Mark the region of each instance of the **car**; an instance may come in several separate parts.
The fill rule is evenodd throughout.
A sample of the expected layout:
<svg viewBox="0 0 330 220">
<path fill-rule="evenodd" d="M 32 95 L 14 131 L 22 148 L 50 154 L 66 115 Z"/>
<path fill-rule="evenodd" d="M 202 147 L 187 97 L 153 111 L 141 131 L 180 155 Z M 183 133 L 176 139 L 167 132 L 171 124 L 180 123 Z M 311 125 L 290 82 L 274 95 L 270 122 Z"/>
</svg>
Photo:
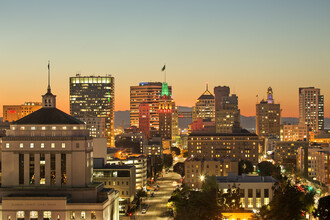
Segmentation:
<svg viewBox="0 0 330 220">
<path fill-rule="evenodd" d="M 142 214 L 146 214 L 146 209 L 142 209 L 142 213 L 141 211 Z"/>
</svg>

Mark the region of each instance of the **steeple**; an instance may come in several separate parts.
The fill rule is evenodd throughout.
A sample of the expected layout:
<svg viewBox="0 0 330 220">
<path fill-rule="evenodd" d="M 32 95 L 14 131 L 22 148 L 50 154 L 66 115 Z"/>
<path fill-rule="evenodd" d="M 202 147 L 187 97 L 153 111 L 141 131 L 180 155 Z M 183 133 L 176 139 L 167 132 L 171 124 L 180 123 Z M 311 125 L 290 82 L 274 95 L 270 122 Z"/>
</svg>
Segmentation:
<svg viewBox="0 0 330 220">
<path fill-rule="evenodd" d="M 267 100 L 268 104 L 273 104 L 274 102 L 273 95 L 273 91 L 271 87 L 269 87 L 267 91 Z"/>
<path fill-rule="evenodd" d="M 165 82 L 162 83 L 162 88 L 160 96 L 161 99 L 166 99 L 171 98 L 171 94 L 168 88 L 168 84 Z"/>
<path fill-rule="evenodd" d="M 51 93 L 50 80 L 50 62 L 48 62 L 48 82 L 47 93 L 44 95 L 42 95 L 42 104 L 43 108 L 56 108 L 56 96 Z"/>
</svg>

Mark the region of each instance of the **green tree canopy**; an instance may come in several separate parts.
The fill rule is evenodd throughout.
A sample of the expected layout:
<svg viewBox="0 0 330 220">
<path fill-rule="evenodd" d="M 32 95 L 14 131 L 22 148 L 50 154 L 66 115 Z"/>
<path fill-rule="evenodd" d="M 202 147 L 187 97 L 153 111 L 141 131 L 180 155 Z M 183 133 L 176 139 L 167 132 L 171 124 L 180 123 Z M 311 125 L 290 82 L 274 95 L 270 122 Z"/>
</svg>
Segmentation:
<svg viewBox="0 0 330 220">
<path fill-rule="evenodd" d="M 247 160 L 240 160 L 239 163 L 239 175 L 243 174 L 244 173 L 248 174 L 249 173 L 253 172 L 253 166 L 251 162 Z"/>
<path fill-rule="evenodd" d="M 165 168 L 170 168 L 173 164 L 173 156 L 170 154 L 164 154 L 164 158 L 163 160 Z"/>
</svg>

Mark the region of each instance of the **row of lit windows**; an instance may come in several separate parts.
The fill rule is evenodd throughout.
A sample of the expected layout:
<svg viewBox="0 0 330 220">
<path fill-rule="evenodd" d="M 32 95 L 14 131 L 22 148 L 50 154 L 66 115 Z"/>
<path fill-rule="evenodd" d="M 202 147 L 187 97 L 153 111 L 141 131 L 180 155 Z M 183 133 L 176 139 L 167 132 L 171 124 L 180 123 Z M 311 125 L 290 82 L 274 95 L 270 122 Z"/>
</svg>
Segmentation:
<svg viewBox="0 0 330 220">
<path fill-rule="evenodd" d="M 67 127 L 66 126 L 60 127 L 53 126 L 51 127 L 47 127 L 43 126 L 42 125 L 41 130 L 58 130 L 56 129 L 63 130 L 67 130 Z M 26 130 L 30 128 L 30 130 L 39 130 L 40 127 L 36 127 L 34 126 L 30 127 L 20 126 L 21 127 L 17 127 L 19 130 Z M 86 129 L 85 126 L 81 126 L 79 127 L 75 126 L 74 125 L 73 130 L 77 130 L 79 129 L 84 130 Z M 12 130 L 16 130 L 16 128 L 15 126 L 12 126 L 11 128 Z"/>
<path fill-rule="evenodd" d="M 35 143 L 30 143 L 30 148 L 34 148 L 35 147 Z M 45 143 L 41 143 L 40 146 L 40 148 L 45 148 Z M 5 145 L 7 149 L 10 148 L 10 143 L 6 143 L 6 145 Z M 51 143 L 51 148 L 55 148 L 56 144 L 55 143 Z M 20 148 L 24 148 L 24 143 L 21 143 L 19 144 Z M 64 143 L 62 143 L 61 146 L 62 148 L 66 148 L 66 144 Z M 77 148 L 79 147 L 79 143 L 76 144 L 78 144 L 77 147 Z"/>
</svg>

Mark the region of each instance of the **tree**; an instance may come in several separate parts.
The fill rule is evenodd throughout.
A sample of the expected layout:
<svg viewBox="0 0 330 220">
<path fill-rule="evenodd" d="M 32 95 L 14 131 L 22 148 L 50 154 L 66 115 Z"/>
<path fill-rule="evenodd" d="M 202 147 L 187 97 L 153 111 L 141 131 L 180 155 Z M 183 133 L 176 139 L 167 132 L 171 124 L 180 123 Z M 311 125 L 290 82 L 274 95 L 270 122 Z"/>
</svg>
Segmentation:
<svg viewBox="0 0 330 220">
<path fill-rule="evenodd" d="M 220 198 L 220 203 L 223 207 L 223 210 L 228 211 L 232 211 L 243 210 L 242 206 L 241 208 L 240 197 L 241 199 L 240 190 L 238 186 L 237 188 L 234 184 L 231 188 L 230 186 L 226 193 L 220 192 L 221 193 Z"/>
<path fill-rule="evenodd" d="M 164 158 L 163 161 L 165 168 L 170 168 L 173 164 L 173 156 L 170 154 L 164 154 Z"/>
<path fill-rule="evenodd" d="M 171 152 L 172 152 L 176 153 L 174 154 L 178 156 L 179 154 L 180 156 L 180 149 L 177 147 L 171 147 Z"/>
<path fill-rule="evenodd" d="M 330 196 L 326 196 L 319 199 L 319 203 L 317 208 L 313 214 L 314 214 L 314 217 L 318 217 L 321 220 L 330 220 L 329 203 L 330 205 Z"/>
<path fill-rule="evenodd" d="M 173 171 L 181 175 L 181 177 L 184 177 L 185 175 L 185 167 L 184 162 L 180 162 L 176 163 L 173 167 Z"/>
<path fill-rule="evenodd" d="M 147 197 L 147 192 L 142 189 L 139 189 L 136 193 L 136 195 L 138 202 L 137 206 L 139 206 L 141 203 L 141 201 L 143 197 Z"/>
<path fill-rule="evenodd" d="M 298 187 L 293 185 L 288 181 L 283 185 L 278 185 L 275 189 L 274 195 L 273 199 L 269 205 L 262 208 L 259 214 L 261 218 L 266 219 L 278 220 L 287 219 L 297 220 L 302 219 L 306 219 L 306 213 L 312 213 L 314 203 L 314 199 L 315 191 L 311 190 L 311 191 L 306 187 Z"/>
<path fill-rule="evenodd" d="M 247 160 L 240 160 L 239 163 L 239 175 L 243 174 L 244 173 L 249 173 L 253 172 L 253 166 L 251 162 Z"/>
<path fill-rule="evenodd" d="M 263 161 L 257 165 L 257 169 L 260 176 L 272 176 L 276 179 L 279 179 L 281 176 L 281 171 L 279 166 L 276 166 L 271 163 L 272 162 L 265 161 Z"/>
<path fill-rule="evenodd" d="M 218 187 L 215 176 L 210 177 L 206 177 L 201 189 L 201 191 L 193 191 L 185 186 L 181 189 L 177 189 L 169 200 L 174 210 L 175 214 L 175 219 L 182 220 L 197 220 L 202 219 L 209 220 L 213 220 L 221 219 L 221 206 L 219 205 L 218 198 L 219 192 Z"/>
</svg>

